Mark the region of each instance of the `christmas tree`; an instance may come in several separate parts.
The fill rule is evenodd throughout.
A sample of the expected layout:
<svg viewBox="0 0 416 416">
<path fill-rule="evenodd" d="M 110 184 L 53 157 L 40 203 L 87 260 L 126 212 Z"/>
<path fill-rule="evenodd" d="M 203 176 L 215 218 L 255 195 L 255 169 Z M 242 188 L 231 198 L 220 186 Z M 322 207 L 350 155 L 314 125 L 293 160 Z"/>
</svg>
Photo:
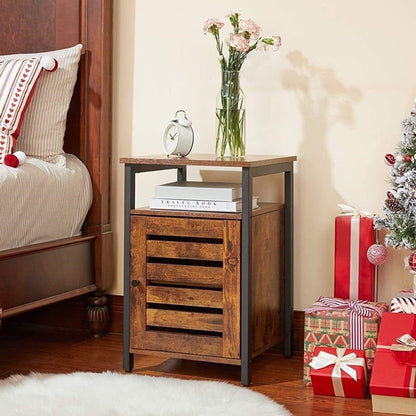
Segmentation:
<svg viewBox="0 0 416 416">
<path fill-rule="evenodd" d="M 376 215 L 374 223 L 376 230 L 385 227 L 388 231 L 385 238 L 385 245 L 397 248 L 401 247 L 412 250 L 416 250 L 416 107 L 411 110 L 410 116 L 401 122 L 401 139 L 394 154 L 385 154 L 385 161 L 391 168 L 391 188 L 387 193 L 387 198 L 384 203 L 383 210 L 385 216 L 384 220 Z"/>
</svg>

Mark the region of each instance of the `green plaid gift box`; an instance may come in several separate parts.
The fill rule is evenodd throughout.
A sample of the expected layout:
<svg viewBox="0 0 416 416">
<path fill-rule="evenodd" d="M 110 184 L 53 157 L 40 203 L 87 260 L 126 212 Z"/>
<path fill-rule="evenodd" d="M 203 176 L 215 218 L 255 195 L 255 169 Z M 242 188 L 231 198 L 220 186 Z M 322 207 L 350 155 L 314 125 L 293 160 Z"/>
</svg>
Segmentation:
<svg viewBox="0 0 416 416">
<path fill-rule="evenodd" d="M 312 359 L 315 347 L 331 347 L 360 349 L 364 350 L 367 361 L 367 369 L 370 371 L 372 367 L 376 349 L 379 325 L 382 312 L 389 310 L 387 303 L 379 303 L 364 301 L 357 301 L 332 298 L 320 297 L 317 302 L 305 311 L 304 344 L 304 386 L 311 386 L 309 363 Z"/>
</svg>

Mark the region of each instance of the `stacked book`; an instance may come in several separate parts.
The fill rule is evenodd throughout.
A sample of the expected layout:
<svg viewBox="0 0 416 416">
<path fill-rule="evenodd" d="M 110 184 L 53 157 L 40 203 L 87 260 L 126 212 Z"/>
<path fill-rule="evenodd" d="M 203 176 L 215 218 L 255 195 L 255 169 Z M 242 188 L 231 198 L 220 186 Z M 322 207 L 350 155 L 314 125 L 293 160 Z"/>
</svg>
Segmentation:
<svg viewBox="0 0 416 416">
<path fill-rule="evenodd" d="M 151 209 L 181 210 L 204 211 L 237 212 L 242 211 L 242 185 L 237 183 L 207 182 L 199 182 L 188 181 L 184 182 L 174 182 L 156 186 L 155 191 L 155 197 L 151 199 L 149 205 Z M 253 197 L 253 209 L 258 207 L 258 197 Z"/>
</svg>

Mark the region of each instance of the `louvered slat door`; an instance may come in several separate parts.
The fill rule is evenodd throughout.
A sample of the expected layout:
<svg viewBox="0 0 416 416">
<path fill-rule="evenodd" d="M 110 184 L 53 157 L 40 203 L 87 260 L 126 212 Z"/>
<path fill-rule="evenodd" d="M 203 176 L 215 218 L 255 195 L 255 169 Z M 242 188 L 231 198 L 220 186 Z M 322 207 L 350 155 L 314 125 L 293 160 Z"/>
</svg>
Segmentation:
<svg viewBox="0 0 416 416">
<path fill-rule="evenodd" d="M 130 292 L 131 328 L 130 333 L 132 349 L 162 351 L 166 352 L 236 359 L 240 358 L 240 220 L 202 219 L 131 215 L 131 280 Z"/>
</svg>

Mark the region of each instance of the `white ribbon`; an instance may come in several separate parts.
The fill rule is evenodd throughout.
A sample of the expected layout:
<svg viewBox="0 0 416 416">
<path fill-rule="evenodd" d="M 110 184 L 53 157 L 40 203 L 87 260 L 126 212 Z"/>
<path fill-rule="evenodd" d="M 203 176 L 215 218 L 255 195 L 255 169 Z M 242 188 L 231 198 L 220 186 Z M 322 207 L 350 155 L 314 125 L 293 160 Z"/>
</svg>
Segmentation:
<svg viewBox="0 0 416 416">
<path fill-rule="evenodd" d="M 362 366 L 364 369 L 365 375 L 365 379 L 367 379 L 365 358 L 357 357 L 356 353 L 350 353 L 344 356 L 346 348 L 336 348 L 336 355 L 331 354 L 324 351 L 319 352 L 318 356 L 314 357 L 309 364 L 313 369 L 320 369 L 332 365 L 334 365 L 331 375 L 335 396 L 345 397 L 341 376 L 341 370 L 348 374 L 355 381 L 357 381 L 357 377 L 356 370 L 349 366 L 353 365 Z"/>
<path fill-rule="evenodd" d="M 338 204 L 342 211 L 340 215 L 351 215 L 354 217 L 352 218 L 367 217 L 371 218 L 373 217 L 373 213 L 366 211 L 359 210 L 354 207 L 352 207 L 348 205 L 342 204 Z"/>
<path fill-rule="evenodd" d="M 360 219 L 361 217 L 359 213 L 358 216 L 353 215 L 351 219 L 350 232 L 350 284 L 349 282 L 350 290 L 350 299 L 359 299 L 359 263 L 360 255 L 359 257 L 360 247 Z"/>
</svg>

